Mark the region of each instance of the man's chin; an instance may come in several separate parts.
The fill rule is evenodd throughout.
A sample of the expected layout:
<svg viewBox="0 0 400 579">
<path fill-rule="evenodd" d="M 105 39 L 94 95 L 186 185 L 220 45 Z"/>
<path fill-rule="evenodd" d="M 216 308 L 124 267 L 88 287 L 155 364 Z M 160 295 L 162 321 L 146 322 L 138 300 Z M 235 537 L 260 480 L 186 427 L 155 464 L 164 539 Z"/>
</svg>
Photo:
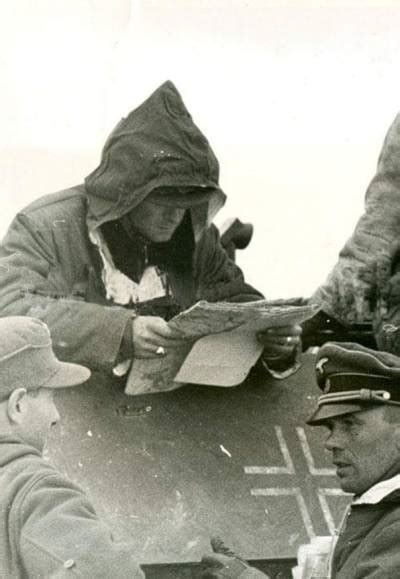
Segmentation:
<svg viewBox="0 0 400 579">
<path fill-rule="evenodd" d="M 344 466 L 342 467 L 337 467 L 336 475 L 339 479 L 339 483 L 342 490 L 349 493 L 356 494 L 358 493 L 358 485 L 356 480 L 351 476 L 351 472 L 348 472 L 353 468 L 349 466 Z"/>
<path fill-rule="evenodd" d="M 354 485 L 346 481 L 340 480 L 339 483 L 342 491 L 343 491 L 346 493 L 354 494 L 358 494 L 356 490 L 355 489 Z"/>
<path fill-rule="evenodd" d="M 151 236 L 150 240 L 154 243 L 165 243 L 169 241 L 172 237 L 173 233 L 168 232 L 162 233 L 164 232 L 158 232 L 158 233 Z"/>
</svg>

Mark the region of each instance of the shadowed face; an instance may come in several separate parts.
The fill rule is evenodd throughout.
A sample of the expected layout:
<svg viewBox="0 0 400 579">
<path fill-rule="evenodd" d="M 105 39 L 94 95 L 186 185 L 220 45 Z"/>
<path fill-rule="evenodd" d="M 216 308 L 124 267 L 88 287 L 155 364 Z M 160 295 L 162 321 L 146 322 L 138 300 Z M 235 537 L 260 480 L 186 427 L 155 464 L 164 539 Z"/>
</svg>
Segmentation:
<svg viewBox="0 0 400 579">
<path fill-rule="evenodd" d="M 328 428 L 329 433 L 325 443 L 325 448 L 332 453 L 332 461 L 336 467 L 341 486 L 344 491 L 360 495 L 376 483 L 389 478 L 400 472 L 400 425 L 387 420 L 384 407 L 379 406 L 375 408 L 350 414 L 346 414 L 335 418 L 327 419 L 322 425 Z"/>
<path fill-rule="evenodd" d="M 168 205 L 162 205 L 150 200 L 146 199 L 125 216 L 125 223 L 127 226 L 131 225 L 148 240 L 158 243 L 169 241 L 173 235 L 175 231 L 182 221 L 185 213 L 185 209 Z"/>
</svg>

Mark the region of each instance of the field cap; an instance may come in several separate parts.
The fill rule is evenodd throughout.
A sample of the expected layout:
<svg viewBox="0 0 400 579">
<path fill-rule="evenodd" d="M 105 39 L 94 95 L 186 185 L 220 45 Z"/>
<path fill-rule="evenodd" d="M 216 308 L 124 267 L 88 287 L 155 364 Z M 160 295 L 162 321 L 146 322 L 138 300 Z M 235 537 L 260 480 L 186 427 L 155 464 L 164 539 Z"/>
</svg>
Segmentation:
<svg viewBox="0 0 400 579">
<path fill-rule="evenodd" d="M 52 342 L 49 329 L 46 324 L 36 318 L 21 316 L 0 318 L 0 401 L 7 399 L 11 392 L 17 388 L 22 387 L 29 391 L 36 390 L 42 387 L 49 388 L 60 388 L 74 386 L 86 381 L 90 376 L 90 369 L 77 364 L 62 362 L 57 359 L 52 349 Z"/>
<path fill-rule="evenodd" d="M 342 343 L 328 342 L 321 347 L 317 356 L 315 369 L 318 385 L 324 393 L 317 400 L 318 407 L 311 417 L 307 420 L 307 424 L 317 425 L 328 419 L 345 414 L 357 412 L 384 404 L 391 405 L 400 405 L 400 358 L 392 354 L 385 352 L 376 351 L 354 343 Z"/>
</svg>

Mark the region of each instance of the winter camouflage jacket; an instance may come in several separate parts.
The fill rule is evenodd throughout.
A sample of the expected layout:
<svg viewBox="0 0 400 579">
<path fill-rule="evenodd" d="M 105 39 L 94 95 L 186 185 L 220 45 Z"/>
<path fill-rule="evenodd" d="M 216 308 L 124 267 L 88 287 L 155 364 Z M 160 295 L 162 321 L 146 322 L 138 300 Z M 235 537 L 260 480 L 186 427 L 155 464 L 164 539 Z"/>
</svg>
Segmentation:
<svg viewBox="0 0 400 579">
<path fill-rule="evenodd" d="M 400 157 L 400 113 L 394 120 L 387 134 L 380 154 L 376 173 L 366 192 L 364 213 L 359 220 L 352 235 L 339 254 L 339 259 L 323 285 L 317 289 L 311 300 L 321 305 L 325 312 L 346 325 L 357 323 L 372 323 L 377 344 L 380 349 L 400 355 Z"/>
</svg>

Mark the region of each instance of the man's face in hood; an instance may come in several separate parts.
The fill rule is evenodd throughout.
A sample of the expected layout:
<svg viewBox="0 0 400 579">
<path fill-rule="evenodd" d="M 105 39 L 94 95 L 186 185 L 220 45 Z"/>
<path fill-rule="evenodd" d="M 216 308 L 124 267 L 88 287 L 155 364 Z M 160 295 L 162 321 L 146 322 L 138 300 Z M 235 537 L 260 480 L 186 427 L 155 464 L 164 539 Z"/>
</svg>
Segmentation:
<svg viewBox="0 0 400 579">
<path fill-rule="evenodd" d="M 128 230 L 132 227 L 147 239 L 152 242 L 160 243 L 169 241 L 182 221 L 185 213 L 185 209 L 172 204 L 164 204 L 158 199 L 154 199 L 149 196 L 122 218 L 124 225 Z"/>
<path fill-rule="evenodd" d="M 193 210 L 199 207 L 203 207 L 203 219 L 208 207 L 208 203 L 214 192 L 211 188 L 204 187 L 182 186 L 156 187 L 148 196 L 121 218 L 124 228 L 130 233 L 138 232 L 150 242 L 161 243 L 169 241 L 178 227 L 182 223 L 186 210 Z M 192 219 L 196 219 L 192 211 Z"/>
</svg>

